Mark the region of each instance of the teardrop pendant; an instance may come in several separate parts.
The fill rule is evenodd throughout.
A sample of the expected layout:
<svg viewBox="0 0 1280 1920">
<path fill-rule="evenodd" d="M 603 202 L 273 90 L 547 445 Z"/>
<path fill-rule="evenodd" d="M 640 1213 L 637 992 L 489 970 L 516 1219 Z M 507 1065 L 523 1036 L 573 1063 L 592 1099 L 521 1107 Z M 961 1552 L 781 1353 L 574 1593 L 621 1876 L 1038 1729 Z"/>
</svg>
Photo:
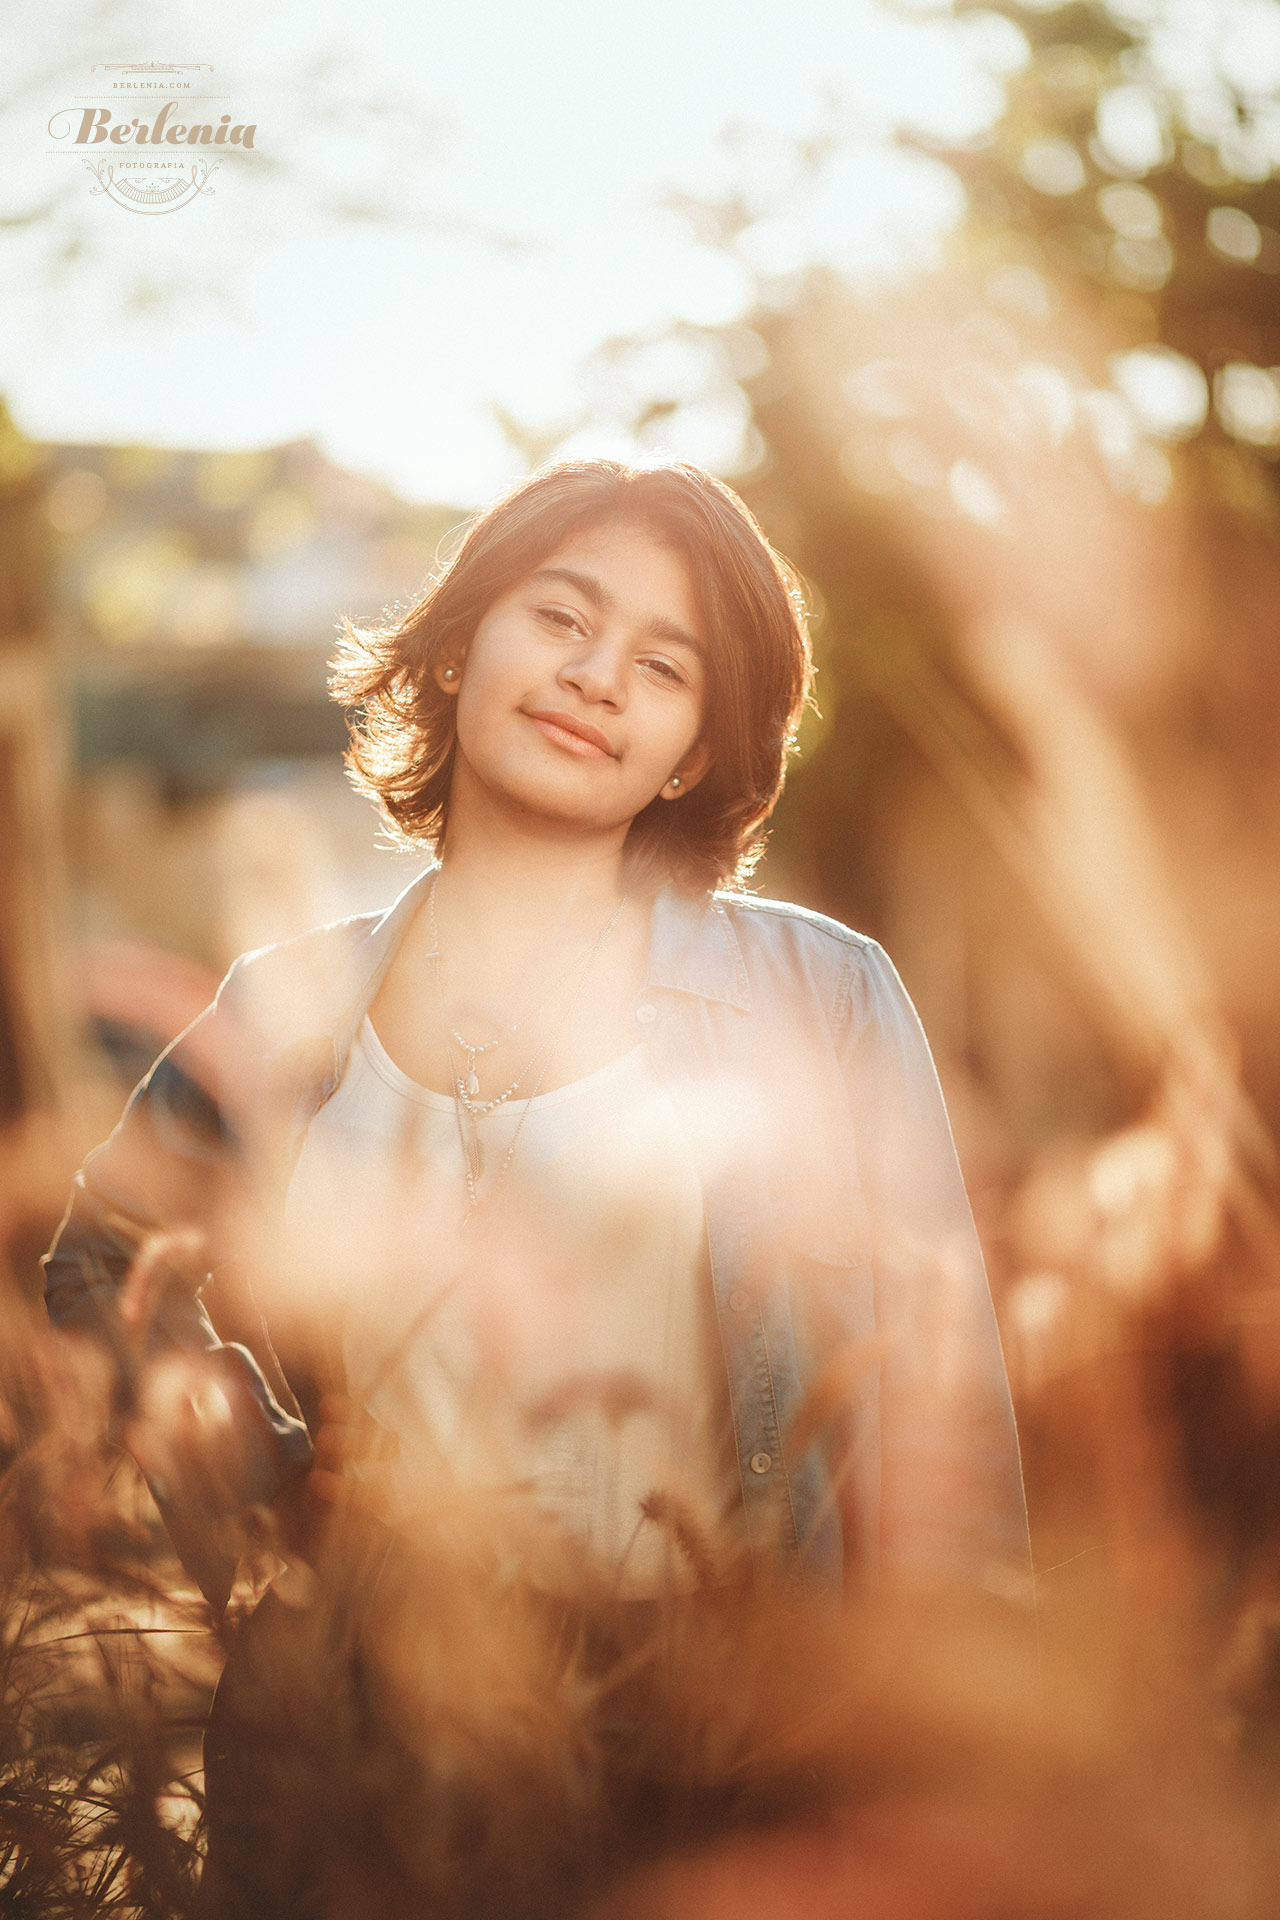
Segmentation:
<svg viewBox="0 0 1280 1920">
<path fill-rule="evenodd" d="M 466 1083 L 466 1092 L 469 1099 L 475 1100 L 480 1094 L 480 1085 L 477 1073 L 473 1066 L 468 1073 Z"/>
</svg>

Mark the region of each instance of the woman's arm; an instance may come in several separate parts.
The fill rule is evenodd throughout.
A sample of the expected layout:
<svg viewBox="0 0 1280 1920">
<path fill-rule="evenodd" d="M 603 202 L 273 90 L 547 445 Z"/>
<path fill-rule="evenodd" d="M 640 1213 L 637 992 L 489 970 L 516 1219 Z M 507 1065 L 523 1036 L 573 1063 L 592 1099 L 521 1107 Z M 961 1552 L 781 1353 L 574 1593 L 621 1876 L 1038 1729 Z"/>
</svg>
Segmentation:
<svg viewBox="0 0 1280 1920">
<path fill-rule="evenodd" d="M 880 1353 L 880 1483 L 879 1560 L 885 1582 L 916 1587 L 953 1586 L 1006 1592 L 1030 1571 L 1026 1512 L 1015 1423 L 997 1326 L 981 1253 L 933 1061 L 918 1016 L 890 960 L 870 941 L 852 952 L 837 1013 L 837 1030 L 857 1144 L 859 1180 L 869 1213 L 877 1340 Z"/>
<path fill-rule="evenodd" d="M 218 999 L 162 1055 L 132 1096 L 110 1140 L 89 1156 L 75 1180 L 70 1204 L 45 1263 L 45 1300 L 54 1325 L 106 1345 L 116 1362 L 121 1436 L 140 1460 L 181 1557 L 215 1606 L 224 1604 L 235 1565 L 216 1539 L 220 1516 L 269 1502 L 310 1462 L 311 1447 L 304 1421 L 284 1409 L 248 1348 L 221 1340 L 200 1297 L 210 1278 L 207 1248 L 215 1243 L 218 1216 L 236 1172 L 239 1144 L 220 1096 L 219 1070 L 234 1024 L 223 1003 L 226 981 Z"/>
</svg>

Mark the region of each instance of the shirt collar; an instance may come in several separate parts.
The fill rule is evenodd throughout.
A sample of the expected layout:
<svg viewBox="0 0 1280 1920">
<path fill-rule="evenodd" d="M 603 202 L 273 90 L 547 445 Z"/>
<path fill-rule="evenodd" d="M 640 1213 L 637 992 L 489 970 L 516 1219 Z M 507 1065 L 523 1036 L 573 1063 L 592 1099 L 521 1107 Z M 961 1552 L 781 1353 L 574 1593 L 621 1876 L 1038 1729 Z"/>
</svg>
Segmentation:
<svg viewBox="0 0 1280 1920">
<path fill-rule="evenodd" d="M 363 941 L 349 954 L 341 994 L 341 1010 L 332 1027 L 335 1061 L 338 1072 L 399 945 L 423 901 L 439 863 L 434 860 L 405 887 L 387 909 L 368 928 Z"/>
<path fill-rule="evenodd" d="M 688 895 L 669 885 L 655 897 L 652 913 L 649 966 L 645 987 L 665 988 L 724 1003 L 741 1011 L 750 1011 L 751 1001 L 749 983 L 737 936 L 720 898 Z"/>
<path fill-rule="evenodd" d="M 370 928 L 369 939 L 375 957 L 371 966 L 376 977 L 383 972 L 429 888 L 434 875 L 439 871 L 440 861 L 433 859 L 401 892 Z"/>
</svg>

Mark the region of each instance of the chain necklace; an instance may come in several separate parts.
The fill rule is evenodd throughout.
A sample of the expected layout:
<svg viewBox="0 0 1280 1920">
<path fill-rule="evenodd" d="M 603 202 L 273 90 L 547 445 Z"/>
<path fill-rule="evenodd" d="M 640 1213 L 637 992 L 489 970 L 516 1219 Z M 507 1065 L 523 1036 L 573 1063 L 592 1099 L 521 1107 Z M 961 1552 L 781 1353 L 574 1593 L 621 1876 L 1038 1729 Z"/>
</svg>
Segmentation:
<svg viewBox="0 0 1280 1920">
<path fill-rule="evenodd" d="M 625 894 L 596 938 L 567 995 L 564 1008 L 545 1046 L 535 1052 L 504 1091 L 484 1102 L 473 1098 L 469 1087 L 475 1080 L 473 1061 L 468 1063 L 468 1078 L 464 1078 L 454 1055 L 455 1042 L 470 1054 L 471 1050 L 452 1028 L 445 1013 L 440 975 L 441 956 L 433 911 L 430 915 L 434 985 L 441 1026 L 446 1036 L 446 1051 L 469 1204 L 466 1218 L 470 1218 L 480 1203 L 478 1190 L 483 1158 L 477 1122 L 509 1101 L 536 1066 L 538 1074 L 519 1114 L 509 1146 L 489 1188 L 491 1194 L 506 1174 L 515 1153 L 532 1100 L 538 1095 L 578 995 L 607 937 L 615 927 L 628 901 Z"/>
<path fill-rule="evenodd" d="M 454 1107 L 463 1159 L 464 1177 L 468 1198 L 468 1207 L 464 1222 L 473 1215 L 480 1203 L 478 1185 L 482 1172 L 482 1150 L 476 1121 L 480 1112 L 460 1099 L 457 1092 L 458 1081 L 455 1076 Z M 561 1032 L 559 1027 L 545 1051 L 538 1077 L 518 1116 L 510 1143 L 490 1185 L 490 1196 L 505 1175 L 513 1159 L 532 1099 L 536 1098 L 547 1072 L 551 1056 Z"/>
<path fill-rule="evenodd" d="M 477 1060 L 512 1039 L 527 1025 L 538 1018 L 554 998 L 557 990 L 555 981 L 534 1007 L 525 1010 L 513 1023 L 491 1040 L 475 1043 L 468 1040 L 454 1027 L 446 1025 L 442 1009 L 441 1016 L 450 1040 L 465 1054 L 464 1090 L 469 1110 L 478 1113 L 489 1112 L 512 1096 L 523 1074 L 500 1096 L 482 1106 L 475 1105 L 481 1091 L 476 1065 Z M 437 962 L 437 987 L 440 942 L 435 907 L 435 898 L 440 869 L 436 870 L 428 893 L 427 904 L 429 935 L 431 951 L 427 957 Z M 560 921 L 564 919 L 566 910 L 562 910 Z"/>
<path fill-rule="evenodd" d="M 617 923 L 628 901 L 625 894 L 593 945 L 569 993 L 565 1009 L 540 1057 L 536 1055 L 500 1100 L 476 1105 L 470 1101 L 464 1080 L 457 1071 L 453 1053 L 454 1034 L 445 1017 L 440 979 L 440 952 L 434 921 L 434 877 L 428 899 L 432 909 L 429 920 L 435 989 L 446 1046 L 468 1203 L 461 1225 L 466 1230 L 480 1206 L 479 1182 L 482 1171 L 482 1158 L 476 1120 L 507 1100 L 535 1063 L 539 1068 L 531 1093 L 520 1111 L 510 1143 L 485 1196 L 490 1199 L 511 1165 L 532 1101 L 541 1089 L 557 1045 L 566 1026 L 576 993 L 580 991 L 604 942 Z M 461 1266 L 411 1321 L 376 1371 L 363 1396 L 369 1406 L 402 1362 L 408 1350 L 463 1280 L 466 1268 Z"/>
</svg>

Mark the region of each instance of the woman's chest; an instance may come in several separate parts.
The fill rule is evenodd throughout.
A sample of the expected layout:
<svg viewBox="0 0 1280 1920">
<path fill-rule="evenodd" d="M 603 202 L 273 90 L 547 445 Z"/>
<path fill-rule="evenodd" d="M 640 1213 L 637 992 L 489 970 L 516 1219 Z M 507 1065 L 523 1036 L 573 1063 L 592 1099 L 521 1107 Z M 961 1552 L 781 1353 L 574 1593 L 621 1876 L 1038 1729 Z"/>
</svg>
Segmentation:
<svg viewBox="0 0 1280 1920">
<path fill-rule="evenodd" d="M 627 1051 L 639 1038 L 632 1007 L 646 968 L 645 927 L 628 916 L 557 951 L 535 941 L 527 947 L 516 934 L 473 951 L 463 945 L 451 952 L 419 926 L 396 953 L 367 1012 L 387 1052 L 414 1082 L 440 1093 L 451 1093 L 457 1080 L 486 1102 L 509 1090 L 523 1099 L 582 1081 Z"/>
<path fill-rule="evenodd" d="M 675 1108 L 649 1072 L 642 1046 L 574 1085 L 524 1103 L 512 1102 L 469 1123 L 478 1160 L 480 1205 L 470 1217 L 466 1151 L 457 1103 L 411 1083 L 365 1026 L 336 1093 L 312 1121 L 289 1184 L 284 1210 L 294 1266 L 307 1273 L 317 1307 L 354 1327 L 367 1351 L 391 1351 L 428 1309 L 433 1339 L 459 1341 L 473 1349 L 474 1364 L 537 1380 L 565 1366 L 621 1368 L 627 1356 L 678 1340 L 705 1240 L 700 1180 Z"/>
</svg>

